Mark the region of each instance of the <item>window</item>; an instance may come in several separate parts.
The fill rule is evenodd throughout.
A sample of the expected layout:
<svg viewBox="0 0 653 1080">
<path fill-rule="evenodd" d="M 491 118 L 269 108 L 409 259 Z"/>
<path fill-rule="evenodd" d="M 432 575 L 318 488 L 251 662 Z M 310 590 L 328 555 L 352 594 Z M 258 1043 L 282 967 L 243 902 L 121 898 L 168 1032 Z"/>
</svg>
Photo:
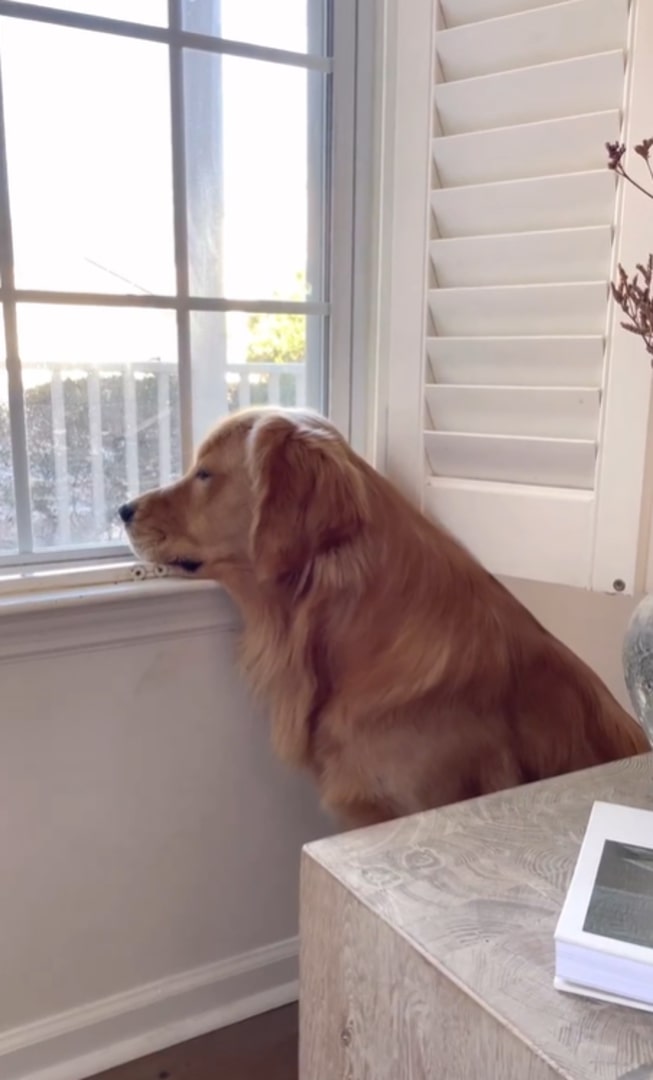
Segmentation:
<svg viewBox="0 0 653 1080">
<path fill-rule="evenodd" d="M 306 404 L 329 412 L 346 429 L 349 413 L 350 353 L 352 294 L 348 286 L 331 300 L 331 279 L 351 284 L 351 219 L 354 191 L 355 30 L 358 4 L 334 0 L 81 0 L 49 6 L 0 0 L 0 290 L 6 357 L 0 380 L 0 569 L 115 559 L 127 554 L 115 509 L 127 496 L 171 480 L 189 463 L 193 446 L 222 413 L 252 403 Z"/>
<path fill-rule="evenodd" d="M 386 199 L 382 275 L 386 283 L 387 469 L 495 573 L 605 590 L 636 591 L 646 507 L 644 500 L 651 374 L 640 341 L 622 331 L 608 303 L 608 285 L 618 260 L 631 267 L 647 256 L 640 208 L 606 168 L 605 142 L 620 139 L 631 146 L 650 132 L 652 6 L 639 0 L 564 0 L 415 0 L 414 4 L 389 3 L 385 38 L 391 42 L 386 112 L 393 142 L 394 184 Z"/>
</svg>

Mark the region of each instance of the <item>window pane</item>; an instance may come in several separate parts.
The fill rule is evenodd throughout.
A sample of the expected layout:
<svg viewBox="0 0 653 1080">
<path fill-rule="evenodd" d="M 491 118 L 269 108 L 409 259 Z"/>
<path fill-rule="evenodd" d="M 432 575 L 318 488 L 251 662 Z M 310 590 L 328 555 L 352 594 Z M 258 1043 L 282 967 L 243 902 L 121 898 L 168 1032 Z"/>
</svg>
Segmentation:
<svg viewBox="0 0 653 1080">
<path fill-rule="evenodd" d="M 167 48 L 162 45 L 8 18 L 0 21 L 11 206 L 18 287 L 108 292 L 170 292 L 174 286 L 172 186 Z"/>
<path fill-rule="evenodd" d="M 308 91 L 316 101 L 324 76 L 297 68 L 194 51 L 185 52 L 185 97 L 187 124 L 187 181 L 191 293 L 242 299 L 321 299 L 321 275 L 323 176 L 319 161 L 309 163 L 307 129 Z M 312 140 L 311 145 L 320 148 L 321 140 Z"/>
<path fill-rule="evenodd" d="M 180 439 L 175 316 L 172 312 L 23 305 L 19 310 L 19 332 L 25 397 L 35 545 L 42 549 L 125 540 L 116 513 L 117 507 L 127 498 L 170 479 L 180 472 Z"/>
<path fill-rule="evenodd" d="M 133 22 L 138 22 L 151 25 L 163 26 L 167 25 L 167 0 L 29 0 L 33 4 L 43 7 L 51 7 L 71 12 L 95 15 Z"/>
<path fill-rule="evenodd" d="M 8 390 L 5 362 L 0 365 L 0 556 L 16 550 L 17 542 L 12 456 L 9 417 Z M 0 307 L 0 339 L 3 358 L 5 353 L 4 321 L 2 309 Z"/>
<path fill-rule="evenodd" d="M 324 321 L 321 317 L 292 314 L 264 314 L 192 312 L 191 327 L 196 439 L 201 439 L 221 415 L 252 405 L 308 406 L 319 409 L 324 407 L 322 368 Z"/>
<path fill-rule="evenodd" d="M 299 52 L 324 53 L 324 0 L 183 0 L 183 25 L 186 30 L 264 46 Z"/>
</svg>

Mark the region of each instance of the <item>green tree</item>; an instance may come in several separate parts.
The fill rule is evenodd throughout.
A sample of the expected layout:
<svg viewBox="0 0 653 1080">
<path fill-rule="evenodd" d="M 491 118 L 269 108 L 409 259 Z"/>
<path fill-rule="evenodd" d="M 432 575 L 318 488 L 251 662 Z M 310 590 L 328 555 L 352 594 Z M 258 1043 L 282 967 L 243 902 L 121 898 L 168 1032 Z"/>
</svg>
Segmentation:
<svg viewBox="0 0 653 1080">
<path fill-rule="evenodd" d="M 300 314 L 276 313 L 252 314 L 248 320 L 248 338 L 247 361 L 265 363 L 299 363 L 304 361 L 306 349 L 306 317 Z M 288 299 L 295 301 L 305 300 L 307 293 L 304 272 L 298 272 L 295 277 L 295 285 Z"/>
<path fill-rule="evenodd" d="M 306 315 L 291 313 L 263 313 L 251 315 L 247 321 L 248 341 L 246 359 L 248 363 L 271 364 L 304 364 L 306 356 Z M 275 403 L 285 406 L 292 406 L 304 404 L 298 397 L 298 380 L 290 370 L 280 373 L 277 391 L 278 399 Z M 268 376 L 262 373 L 260 381 L 250 387 L 250 400 L 253 405 L 270 404 L 276 395 L 271 391 Z M 290 296 L 281 297 L 277 294 L 276 299 L 305 300 L 307 293 L 305 272 L 298 272 L 295 276 L 295 284 Z M 231 405 L 238 407 L 238 391 Z"/>
</svg>

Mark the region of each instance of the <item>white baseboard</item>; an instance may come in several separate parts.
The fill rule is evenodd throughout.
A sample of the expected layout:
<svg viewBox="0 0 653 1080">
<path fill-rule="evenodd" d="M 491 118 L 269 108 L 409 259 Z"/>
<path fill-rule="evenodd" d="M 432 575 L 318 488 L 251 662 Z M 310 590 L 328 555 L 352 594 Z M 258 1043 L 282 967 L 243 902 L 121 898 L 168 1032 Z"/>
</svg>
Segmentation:
<svg viewBox="0 0 653 1080">
<path fill-rule="evenodd" d="M 293 938 L 171 977 L 17 1028 L 0 1033 L 0 1080 L 85 1080 L 97 1073 L 161 1049 L 297 1000 L 297 939 Z"/>
</svg>

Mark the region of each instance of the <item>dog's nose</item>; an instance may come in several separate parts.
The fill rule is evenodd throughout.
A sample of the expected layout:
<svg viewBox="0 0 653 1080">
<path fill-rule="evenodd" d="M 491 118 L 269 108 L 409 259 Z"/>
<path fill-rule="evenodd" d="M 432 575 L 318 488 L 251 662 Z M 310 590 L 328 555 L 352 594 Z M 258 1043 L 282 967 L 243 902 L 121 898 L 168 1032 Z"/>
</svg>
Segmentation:
<svg viewBox="0 0 653 1080">
<path fill-rule="evenodd" d="M 125 525 L 128 525 L 133 519 L 135 512 L 135 507 L 133 503 L 125 503 L 118 510 L 119 515 Z"/>
</svg>

